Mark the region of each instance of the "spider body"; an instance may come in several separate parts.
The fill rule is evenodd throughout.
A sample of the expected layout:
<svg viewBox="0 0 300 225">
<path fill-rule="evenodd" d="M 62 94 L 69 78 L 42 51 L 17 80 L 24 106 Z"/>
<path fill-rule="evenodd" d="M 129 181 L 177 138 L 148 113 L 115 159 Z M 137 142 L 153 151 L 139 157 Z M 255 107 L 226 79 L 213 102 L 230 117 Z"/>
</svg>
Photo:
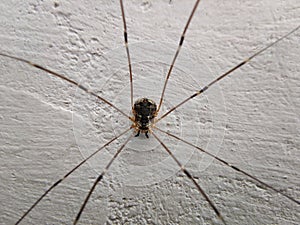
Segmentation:
<svg viewBox="0 0 300 225">
<path fill-rule="evenodd" d="M 150 128 L 153 123 L 154 119 L 157 115 L 157 107 L 155 102 L 154 101 L 147 98 L 142 98 L 135 101 L 132 112 L 134 116 L 133 120 L 134 120 L 133 126 L 136 130 L 137 132 L 136 136 L 139 136 L 140 132 L 145 133 L 145 135 L 148 139 L 148 133 Z"/>
</svg>

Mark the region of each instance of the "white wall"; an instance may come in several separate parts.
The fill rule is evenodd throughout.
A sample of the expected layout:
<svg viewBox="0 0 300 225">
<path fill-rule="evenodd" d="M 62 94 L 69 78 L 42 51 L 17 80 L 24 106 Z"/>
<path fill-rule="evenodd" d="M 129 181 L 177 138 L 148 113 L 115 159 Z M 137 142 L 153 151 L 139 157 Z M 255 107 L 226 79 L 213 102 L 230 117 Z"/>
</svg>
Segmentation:
<svg viewBox="0 0 300 225">
<path fill-rule="evenodd" d="M 200 96 L 191 101 L 162 121 L 158 126 L 206 149 L 296 199 L 300 199 L 299 140 L 300 91 L 299 86 L 299 37 L 299 30 L 241 68 Z M 122 115 L 67 83 L 23 63 L 0 57 L 1 127 L 0 131 L 1 153 L 0 224 L 14 224 L 22 214 L 50 186 L 90 153 L 128 127 L 130 123 Z M 122 24 L 119 2 L 83 1 L 30 1 L 1 1 L 0 6 L 0 34 L 1 52 L 21 57 L 54 70 L 82 83 L 130 114 L 128 69 L 123 41 Z M 136 224 L 203 224 L 220 223 L 212 210 L 190 181 L 181 172 L 152 136 L 148 140 L 142 136 L 132 140 L 118 158 L 92 196 L 80 221 L 84 224 Z M 299 25 L 300 17 L 300 1 L 202 1 L 190 26 L 181 52 L 170 80 L 163 110 L 172 107 L 233 66 Z M 193 175 L 220 210 L 228 224 L 299 224 L 299 205 L 208 157 L 172 139 L 157 133 Z M 190 1 L 124 1 L 133 66 L 135 98 L 149 97 L 158 102 L 168 65 L 171 61 L 184 26 L 194 3 Z M 24 224 L 71 224 L 93 182 L 124 139 L 121 139 L 58 186 L 24 220 Z"/>
</svg>

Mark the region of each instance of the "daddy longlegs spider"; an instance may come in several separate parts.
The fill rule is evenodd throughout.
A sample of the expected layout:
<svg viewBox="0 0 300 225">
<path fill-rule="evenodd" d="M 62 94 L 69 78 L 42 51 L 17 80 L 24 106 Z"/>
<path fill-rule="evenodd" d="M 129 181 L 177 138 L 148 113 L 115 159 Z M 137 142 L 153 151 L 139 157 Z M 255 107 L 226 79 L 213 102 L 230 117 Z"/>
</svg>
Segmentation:
<svg viewBox="0 0 300 225">
<path fill-rule="evenodd" d="M 286 104 L 297 105 L 296 99 L 289 96 L 298 96 L 285 90 L 284 93 L 289 97 L 284 98 L 283 106 L 279 105 L 279 108 L 275 100 L 273 104 L 277 106 L 276 110 L 273 115 L 271 110 L 271 115 L 266 117 L 270 122 L 259 121 L 260 124 L 253 125 L 245 123 L 246 120 L 240 122 L 230 120 L 230 123 L 226 124 L 228 143 L 222 145 L 221 152 L 216 156 L 214 161 L 221 161 L 220 165 L 215 165 L 215 163 L 210 167 L 217 170 L 221 174 L 213 173 L 214 176 L 208 177 L 213 174 L 204 173 L 208 170 L 189 169 L 189 165 L 196 165 L 192 158 L 188 158 L 191 162 L 186 164 L 186 161 L 183 163 L 189 172 L 185 170 L 183 174 L 179 173 L 177 178 L 172 179 L 170 188 L 170 183 L 159 183 L 161 180 L 156 177 L 153 180 L 142 179 L 144 174 L 136 179 L 136 174 L 130 176 L 131 171 L 128 174 L 124 174 L 127 170 L 123 168 L 120 173 L 124 175 L 123 179 L 114 174 L 118 173 L 118 167 L 114 169 L 113 165 L 125 165 L 114 162 L 106 175 L 104 176 L 106 179 L 102 179 L 99 185 L 99 192 L 92 195 L 95 195 L 94 200 L 93 197 L 89 201 L 85 209 L 81 211 L 82 214 L 79 222 L 84 224 L 100 224 L 102 215 L 111 224 L 125 224 L 125 223 L 146 224 L 168 224 L 168 223 L 178 223 L 178 224 L 193 223 L 206 223 L 212 220 L 214 222 L 223 224 L 246 224 L 246 223 L 258 223 L 272 224 L 296 224 L 299 221 L 299 202 L 297 197 L 297 184 L 299 184 L 298 173 L 297 173 L 297 159 L 295 150 L 297 149 L 297 139 L 295 140 L 286 135 L 286 133 L 279 130 L 278 132 L 277 127 L 271 122 L 278 121 L 273 118 L 274 115 L 278 116 L 281 108 L 285 108 Z M 48 73 L 57 65 L 59 77 L 61 73 L 64 77 L 70 77 L 68 72 L 59 72 L 65 70 L 65 65 L 63 69 L 59 67 L 60 64 L 56 62 L 54 65 L 45 65 L 39 62 L 39 59 L 27 61 L 28 57 L 24 60 L 18 54 L 7 54 L 10 49 L 1 50 L 3 71 L 8 73 L 19 74 L 21 71 L 30 69 L 29 74 L 21 74 L 20 78 L 8 77 L 10 75 L 4 74 L 2 80 L 2 96 L 6 104 L 4 108 L 2 118 L 4 118 L 1 130 L 4 130 L 7 135 L 3 135 L 3 152 L 6 153 L 1 159 L 4 162 L 3 169 L 7 175 L 3 177 L 4 193 L 1 194 L 4 196 L 3 204 L 3 216 L 1 216 L 1 224 L 17 223 L 18 219 L 22 218 L 19 224 L 69 223 L 74 220 L 80 206 L 83 209 L 84 204 L 82 204 L 83 200 L 90 189 L 89 184 L 82 184 L 85 178 L 93 179 L 93 182 L 107 164 L 113 154 L 114 155 L 118 149 L 121 150 L 121 146 L 125 143 L 125 140 L 120 140 L 119 142 L 112 142 L 117 144 L 110 146 L 111 152 L 107 152 L 107 155 L 102 154 L 102 161 L 100 169 L 98 168 L 89 169 L 100 162 L 91 163 L 81 169 L 82 174 L 79 176 L 77 170 L 69 177 L 52 190 L 27 214 L 25 213 L 42 194 L 42 190 L 46 190 L 59 179 L 58 178 L 67 173 L 65 171 L 68 171 L 74 167 L 74 154 L 70 154 L 77 147 L 66 140 L 65 133 L 60 130 L 60 126 L 64 126 L 68 121 L 69 100 L 63 100 L 58 103 L 54 103 L 57 99 L 65 99 L 67 96 L 64 89 L 74 89 L 74 85 L 84 90 L 87 88 L 94 91 L 95 90 L 95 94 L 105 97 L 109 97 L 112 93 L 111 91 L 113 88 L 108 88 L 108 91 L 97 91 L 97 85 L 94 86 L 91 84 L 94 80 L 90 81 L 91 83 L 86 83 L 87 78 L 92 78 L 91 74 L 81 81 L 69 85 L 69 83 L 79 79 L 76 79 L 76 75 L 70 79 L 69 81 L 63 80 L 62 82 L 57 78 L 51 79 L 50 76 L 41 78 L 40 74 L 47 74 L 40 70 L 48 70 Z M 256 91 L 259 91 L 253 87 L 260 87 L 256 84 L 263 84 L 262 87 L 267 91 L 269 87 L 271 90 L 278 89 L 280 91 L 280 87 L 272 86 L 273 83 L 269 86 L 265 86 L 270 80 L 267 75 L 272 76 L 272 73 L 276 73 L 276 70 L 265 70 L 266 74 L 261 73 L 259 75 L 264 78 L 266 81 L 260 80 L 259 82 L 251 79 L 257 75 L 252 74 L 251 70 L 266 64 L 269 64 L 268 68 L 272 68 L 272 66 L 279 64 L 278 67 L 286 68 L 286 65 L 281 65 L 285 57 L 278 56 L 279 53 L 274 53 L 274 56 L 270 52 L 277 50 L 279 51 L 285 49 L 285 43 L 292 39 L 297 39 L 297 34 L 299 26 L 290 25 L 293 28 L 287 29 L 287 32 L 282 32 L 282 35 L 271 33 L 276 36 L 265 42 L 268 44 L 261 45 L 254 50 L 249 48 L 253 52 L 246 55 L 246 58 L 252 55 L 258 58 L 256 62 L 253 62 L 253 67 L 249 66 L 244 69 L 246 65 L 226 77 L 223 81 L 212 85 L 211 88 L 207 89 L 207 84 L 210 84 L 207 81 L 199 90 L 205 90 L 207 96 L 209 93 L 213 93 L 213 89 L 224 81 L 225 85 L 222 89 L 226 91 L 245 91 L 243 94 L 255 95 Z M 248 151 L 256 149 L 268 151 L 268 153 L 259 153 L 266 156 L 265 160 L 271 160 L 269 154 L 279 147 L 276 144 L 272 144 L 273 137 L 281 138 L 284 142 L 281 144 L 283 147 L 280 150 L 283 150 L 286 157 L 290 156 L 291 159 L 287 160 L 287 163 L 283 166 L 292 177 L 282 177 L 284 173 L 279 175 L 276 172 L 278 166 L 278 171 L 283 163 L 284 158 L 273 158 L 275 162 L 268 162 L 270 166 L 273 165 L 273 170 L 267 171 L 266 175 L 262 176 L 260 171 L 256 171 L 253 168 L 252 171 L 249 171 L 250 176 L 242 176 L 235 166 L 233 170 L 227 166 L 226 171 L 232 173 L 229 175 L 220 171 L 222 164 L 228 164 L 227 161 L 233 165 L 237 165 L 231 162 L 232 158 L 226 159 L 226 162 L 219 159 L 225 157 L 226 152 L 226 146 L 232 146 L 229 148 L 234 154 L 235 149 L 245 151 L 242 146 L 247 148 L 247 154 L 250 154 Z M 75 131 L 76 142 L 81 147 L 86 145 L 86 141 L 78 139 L 83 137 L 86 131 L 82 126 L 82 119 L 77 116 L 80 115 L 83 119 L 88 113 L 89 108 L 84 104 L 85 109 L 80 109 L 80 103 L 77 102 L 84 101 L 86 103 L 93 104 L 93 100 L 96 107 L 103 107 L 104 109 L 100 109 L 100 113 L 103 113 L 101 110 L 107 110 L 106 114 L 118 114 L 111 104 L 117 106 L 117 104 L 124 101 L 121 90 L 117 96 L 110 99 L 104 104 L 102 98 L 96 102 L 93 96 L 88 100 L 81 97 L 83 94 L 82 90 L 75 93 L 75 102 L 73 108 L 75 113 L 79 114 L 73 117 L 74 128 L 75 130 L 83 129 L 78 134 Z M 180 58 L 184 63 L 187 63 L 188 56 L 182 57 L 185 49 L 182 49 L 176 61 L 174 69 L 170 76 L 170 83 L 167 86 L 165 100 L 171 99 L 173 102 L 159 115 L 157 121 L 165 115 L 164 113 L 172 110 L 172 108 L 186 98 L 179 98 L 181 89 L 173 90 L 174 93 L 169 89 L 170 95 L 168 96 L 168 88 L 173 87 L 172 81 L 173 78 L 177 85 L 183 85 L 185 90 L 189 88 L 194 89 L 197 85 L 187 84 L 186 86 L 184 83 L 186 79 L 180 80 L 180 73 L 178 71 L 182 72 Z M 296 90 L 297 87 L 297 71 L 299 71 L 295 65 L 294 70 L 290 71 L 284 71 L 284 73 L 276 76 L 274 75 L 272 80 L 276 85 L 276 79 L 279 79 L 279 83 L 286 83 L 285 85 Z M 153 127 L 150 135 L 150 140 L 142 137 L 136 138 L 128 144 L 134 147 L 134 142 L 153 143 L 157 137 L 160 141 L 164 134 L 160 133 L 160 130 L 167 130 L 165 126 L 159 126 L 159 122 L 157 122 L 157 128 Z M 297 132 L 297 125 L 293 125 L 293 121 L 297 122 L 297 118 L 290 115 L 297 115 L 297 108 L 292 106 L 289 108 L 290 113 L 281 117 L 287 125 L 280 124 L 282 126 L 281 129 Z M 218 182 L 218 186 L 207 190 L 208 188 L 204 188 L 206 194 L 207 193 L 212 204 L 209 204 L 203 200 L 203 196 L 201 197 L 201 190 L 193 185 L 194 182 L 202 187 L 204 182 L 206 184 L 205 178 L 211 181 Z M 119 127 L 113 127 L 113 131 L 109 129 L 97 132 L 101 133 L 100 138 L 96 140 L 99 148 L 99 142 L 108 143 L 108 139 L 114 141 L 111 137 L 116 137 L 119 132 Z M 247 135 L 248 142 L 243 142 L 241 137 L 237 142 L 234 139 L 232 141 L 238 144 L 230 144 L 232 135 L 231 131 L 237 129 L 235 134 L 240 134 L 241 128 L 240 125 L 247 126 L 247 128 L 251 128 L 253 133 L 244 134 Z M 134 190 L 130 190 L 132 186 L 129 188 L 123 187 L 122 184 L 147 185 L 147 182 L 153 185 L 144 187 L 150 195 L 134 198 L 132 196 L 137 196 Z M 129 45 L 130 55 L 132 58 L 134 54 L 138 55 L 138 50 L 142 49 L 152 49 L 152 43 L 131 44 L 131 32 L 129 31 Z M 182 27 L 186 20 L 186 15 L 189 14 L 193 4 L 187 4 L 184 7 L 179 2 L 161 3 L 166 5 L 172 5 L 167 7 L 173 7 L 177 4 L 181 6 L 174 10 L 182 10 L 187 11 L 185 17 L 180 17 L 180 26 Z M 112 69 L 114 75 L 108 79 L 104 76 L 100 83 L 105 83 L 104 87 L 110 87 L 111 84 L 117 82 L 120 77 L 121 70 Z M 135 94 L 135 90 L 139 89 L 135 84 L 139 82 L 136 77 L 139 74 L 136 71 L 142 71 L 146 73 L 144 68 L 139 69 L 137 61 L 132 60 L 133 65 L 133 83 L 134 84 L 133 92 L 129 92 L 129 87 L 127 93 Z M 58 2 L 53 5 L 53 15 L 56 15 L 58 20 L 64 25 L 64 21 L 60 21 L 62 18 L 67 18 L 68 14 L 56 9 L 61 7 Z M 128 117 L 128 107 L 125 109 L 126 103 L 120 117 L 113 117 L 112 120 L 103 120 L 106 125 L 108 122 L 114 121 L 122 127 L 124 131 L 124 124 L 121 121 L 121 116 L 125 114 Z M 161 151 L 173 152 L 172 146 L 170 147 L 170 140 L 174 142 L 177 139 L 171 139 L 171 135 L 167 135 L 170 139 L 165 139 L 160 144 L 167 147 L 158 149 Z M 28 81 L 26 79 L 32 79 L 34 76 L 38 77 L 36 79 L 41 79 L 40 82 L 41 87 L 37 87 L 33 89 L 30 86 L 27 87 Z M 147 208 L 147 203 L 150 199 L 150 204 L 152 207 L 159 207 L 158 214 L 148 217 L 144 210 L 152 211 Z M 197 131 L 192 129 L 196 134 L 192 138 L 189 135 L 193 135 L 193 132 L 188 132 L 184 130 L 187 134 L 178 133 L 181 139 L 186 139 L 189 143 L 192 138 L 199 138 Z M 77 39 L 72 39 L 73 34 L 76 34 L 76 29 L 80 30 L 80 27 L 74 27 L 70 24 L 69 30 L 71 37 L 70 43 L 76 46 L 82 42 L 76 42 Z M 184 119 L 184 116 L 188 115 L 197 121 L 194 111 L 195 109 L 191 105 L 188 105 L 192 109 L 178 119 L 188 122 L 188 119 Z M 267 135 L 263 137 L 252 135 L 258 132 L 258 134 L 264 134 L 259 128 L 266 132 L 276 129 L 278 136 Z M 143 2 L 140 7 L 147 13 L 148 10 L 155 6 L 155 3 Z M 296 52 L 298 46 L 289 45 L 289 51 L 285 51 L 285 53 L 290 53 L 291 57 L 297 56 Z M 164 77 L 161 75 L 163 70 L 164 74 L 168 72 L 168 67 L 162 66 L 158 69 L 158 76 L 162 76 L 159 81 L 164 80 Z M 197 9 L 190 26 L 196 26 L 194 19 L 201 15 L 202 9 Z M 134 200 L 143 198 L 145 201 L 141 200 L 146 207 L 138 209 L 137 205 Z M 243 87 L 241 89 L 231 87 L 230 81 L 226 87 L 226 79 Z M 161 58 L 158 60 L 161 64 L 170 66 L 170 62 L 167 61 L 172 59 L 168 56 L 166 62 Z M 141 65 L 149 70 L 150 65 L 149 60 L 141 61 Z M 76 54 L 68 55 L 65 57 L 70 58 L 72 67 L 72 62 L 77 62 Z M 83 62 L 87 60 L 90 67 L 83 68 L 88 71 L 95 66 L 90 60 L 82 59 Z M 182 162 L 182 153 L 176 151 L 174 154 L 176 156 L 175 162 L 177 159 Z M 102 58 L 96 53 L 93 55 L 108 63 L 109 54 Z M 168 121 L 163 125 L 172 126 L 172 123 L 176 123 L 176 120 L 180 116 L 176 115 L 175 120 Z M 188 29 L 186 39 L 183 43 L 185 47 L 192 32 Z M 30 7 L 34 8 L 34 12 L 37 13 L 41 5 L 31 4 Z M 95 151 L 96 147 L 89 143 L 86 147 L 89 151 Z M 252 89 L 243 90 L 250 82 L 258 82 L 253 84 Z M 152 203 L 151 192 L 160 194 Z M 205 78 L 209 81 L 214 81 L 217 76 L 215 73 L 212 73 L 212 77 Z M 227 200 L 238 196 L 237 202 L 240 204 L 234 203 L 231 201 L 226 203 Z M 253 175 L 256 178 L 267 184 L 268 188 L 259 181 L 253 181 L 251 177 Z M 137 208 L 134 211 L 136 213 L 135 217 L 130 216 L 130 208 Z M 22 90 L 17 90 L 19 88 L 19 83 L 15 79 L 22 81 L 24 86 Z M 276 179 L 282 178 L 286 184 L 276 184 Z M 40 91 L 47 93 L 39 99 L 36 92 Z M 125 17 L 128 24 L 127 2 L 125 3 Z M 121 197 L 115 199 L 112 196 L 120 191 L 124 193 L 119 195 Z M 55 114 L 53 110 L 56 112 L 60 107 L 62 111 L 59 116 L 54 116 Z M 233 68 L 244 60 L 236 60 L 231 68 Z M 128 94 L 126 97 L 131 106 L 134 100 L 133 96 L 128 99 Z M 248 171 L 242 164 L 236 166 L 243 171 Z M 18 70 L 13 73 L 10 71 L 11 68 L 15 69 L 15 66 L 11 66 L 17 64 Z M 259 98 L 262 93 L 265 93 L 267 97 L 269 93 L 261 92 L 256 101 L 264 100 L 263 98 Z M 37 135 L 32 137 L 31 129 L 36 129 Z M 246 189 L 247 196 L 244 192 L 241 195 L 239 187 Z M 170 177 L 167 175 L 159 174 L 162 180 Z M 100 71 L 105 71 L 105 65 L 99 65 Z M 167 164 L 167 167 L 177 166 L 176 172 L 180 169 L 180 166 Z M 237 179 L 231 184 L 229 178 L 232 176 Z M 15 126 L 16 132 L 21 132 L 14 135 L 13 131 L 10 132 L 11 127 L 13 130 Z M 222 199 L 225 193 L 226 201 L 223 203 L 219 201 Z M 52 87 L 59 90 L 53 90 L 47 83 L 52 82 Z M 110 131 L 113 134 L 108 138 L 105 135 L 108 135 L 107 132 Z M 109 209 L 114 209 L 112 212 L 105 212 L 108 206 Z M 232 80 L 234 77 L 242 77 L 240 80 Z M 30 68 L 26 64 L 29 64 L 39 69 Z M 243 106 L 240 101 L 236 104 L 242 108 Z M 40 106 L 35 106 L 39 100 L 42 104 Z M 48 141 L 44 142 L 44 139 L 40 139 L 48 136 Z M 165 53 L 163 49 L 153 50 Z M 184 150 L 192 148 L 191 146 L 185 146 Z M 179 107 L 178 112 L 181 108 L 188 110 L 188 107 Z M 217 214 L 221 213 L 218 220 L 214 212 Z M 282 93 L 274 91 L 274 99 L 277 96 L 276 93 Z M 266 180 L 265 176 L 271 176 L 270 180 Z M 275 57 L 275 64 L 270 63 Z M 293 8 L 291 3 L 289 10 L 292 11 Z M 129 79 L 127 75 L 126 81 L 129 85 Z M 187 101 L 196 104 L 195 101 L 192 100 Z M 248 116 L 251 117 L 251 113 L 256 112 L 250 110 L 250 114 Z M 15 181 L 13 186 L 10 185 L 10 182 Z M 285 61 L 287 63 L 292 59 L 289 58 Z M 95 176 L 94 169 L 99 173 Z M 231 107 L 226 113 L 231 113 Z M 276 191 L 270 189 L 275 189 L 281 194 L 277 194 Z M 91 38 L 91 40 L 97 42 L 98 40 Z M 33 113 L 33 117 L 26 113 Z M 62 152 L 58 152 L 57 145 Z M 130 159 L 123 153 L 123 157 Z M 175 199 L 169 201 L 170 196 Z M 162 45 L 164 48 L 168 48 L 167 45 Z M 143 77 L 148 84 L 149 80 Z M 218 128 L 212 131 L 217 133 Z M 267 206 L 270 201 L 273 205 Z M 244 74 L 248 75 L 250 72 L 249 79 Z M 263 166 L 263 168 L 270 168 L 269 166 Z M 119 7 L 116 7 L 116 11 L 120 10 Z M 124 176 L 129 174 L 129 179 Z M 186 180 L 186 175 L 191 178 Z M 128 63 L 125 69 L 128 71 Z M 288 79 L 294 79 L 293 81 L 287 81 Z M 190 95 L 183 93 L 185 97 Z M 236 114 L 232 114 L 232 118 L 234 118 Z M 146 162 L 149 158 L 143 158 Z M 247 85 L 242 82 L 248 81 Z M 251 204 L 248 197 L 250 197 L 252 202 Z M 263 55 L 265 55 L 266 62 L 264 60 Z M 109 3 L 115 6 L 116 3 Z M 172 21 L 171 18 L 166 24 Z M 69 71 L 76 74 L 76 71 Z M 261 138 L 261 142 L 258 140 L 258 137 Z M 189 199 L 188 203 L 183 202 Z M 138 31 L 140 35 L 143 31 Z M 142 90 L 146 88 L 142 85 Z M 170 130 L 174 132 L 174 127 Z M 195 145 L 195 141 L 190 144 Z M 34 193 L 30 189 L 35 189 Z M 76 199 L 70 197 L 77 196 Z M 63 207 L 58 207 L 55 203 Z M 254 210 L 258 207 L 258 212 Z M 55 49 L 56 46 L 50 46 Z M 125 55 L 125 61 L 128 59 Z M 266 101 L 272 104 L 272 101 Z M 47 117 L 48 120 L 42 120 Z M 99 123 L 93 123 L 100 126 Z M 24 204 L 25 207 L 18 204 Z M 231 208 L 228 212 L 226 209 Z M 172 215 L 173 210 L 176 212 Z M 37 38 L 44 37 L 42 35 Z M 122 51 L 124 51 L 124 47 L 122 47 Z M 97 117 L 97 109 L 95 111 Z M 250 117 L 249 121 L 253 121 Z M 73 182 L 77 182 L 75 186 Z M 168 193 L 168 189 L 172 190 Z M 106 6 L 104 3 L 101 6 Z M 193 55 L 190 55 L 193 60 Z M 185 145 L 180 145 L 179 148 Z M 81 161 L 77 156 L 78 161 Z M 118 183 L 121 178 L 121 183 Z M 134 184 L 139 181 L 139 184 Z M 53 208 L 53 205 L 58 208 Z M 188 93 L 195 93 L 195 92 L 188 92 Z M 94 105 L 90 106 L 92 109 Z M 292 190 L 285 190 L 289 188 Z M 274 108 L 270 107 L 269 110 Z M 124 153 L 126 148 L 123 149 Z M 278 9 L 274 6 L 274 9 Z M 200 31 L 197 35 L 200 35 Z M 37 73 L 37 75 L 31 73 Z M 159 101 L 156 102 L 159 105 Z M 54 146 L 48 146 L 50 144 Z M 244 162 L 248 162 L 244 159 Z M 57 173 L 57 177 L 54 176 Z M 71 194 L 69 191 L 73 191 Z M 247 205 L 245 208 L 243 205 Z M 165 209 L 167 206 L 169 209 Z M 39 219 L 36 216 L 39 215 Z M 170 55 L 174 52 L 169 53 Z M 235 215 L 239 216 L 236 218 Z M 222 98 L 219 96 L 217 98 Z M 226 181 L 223 183 L 221 181 Z M 284 82 L 281 79 L 284 79 Z M 46 100 L 46 103 L 43 103 Z M 173 153 L 170 153 L 173 156 Z M 122 154 L 119 157 L 122 157 Z M 132 34 L 134 36 L 134 32 Z"/>
</svg>

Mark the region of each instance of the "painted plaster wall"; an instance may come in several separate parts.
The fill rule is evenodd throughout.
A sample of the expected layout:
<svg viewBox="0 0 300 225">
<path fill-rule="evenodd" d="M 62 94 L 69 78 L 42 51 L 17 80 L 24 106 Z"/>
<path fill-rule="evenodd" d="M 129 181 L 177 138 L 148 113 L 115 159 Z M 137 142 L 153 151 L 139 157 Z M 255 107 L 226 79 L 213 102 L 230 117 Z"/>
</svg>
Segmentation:
<svg viewBox="0 0 300 225">
<path fill-rule="evenodd" d="M 175 112 L 157 126 L 202 147 L 298 200 L 300 195 L 299 114 L 300 105 L 299 54 L 299 30 L 216 85 Z M 1 124 L 0 135 L 1 151 L 0 176 L 1 224 L 14 224 L 24 211 L 29 208 L 40 195 L 90 153 L 130 126 L 129 121 L 116 111 L 63 81 L 22 63 L 0 57 Z M 0 34 L 1 52 L 24 58 L 63 74 L 92 89 L 118 106 L 126 113 L 130 113 L 129 82 L 126 56 L 123 42 L 121 14 L 118 1 L 1 1 L 0 6 Z M 212 210 L 193 185 L 179 170 L 164 150 L 151 136 L 148 140 L 142 136 L 132 140 L 120 155 L 94 193 L 80 220 L 81 224 L 220 224 Z M 169 109 L 244 59 L 293 29 L 300 24 L 300 1 L 234 1 L 202 1 L 192 21 L 169 83 L 163 110 Z M 178 158 L 193 175 L 220 210 L 228 224 L 298 224 L 300 220 L 299 206 L 291 201 L 191 148 L 157 132 Z M 134 76 L 134 98 L 149 97 L 158 102 L 165 75 L 177 47 L 179 38 L 194 3 L 190 1 L 124 1 Z M 121 138 L 53 190 L 24 220 L 24 224 L 71 224 L 94 180 L 125 139 Z"/>
</svg>

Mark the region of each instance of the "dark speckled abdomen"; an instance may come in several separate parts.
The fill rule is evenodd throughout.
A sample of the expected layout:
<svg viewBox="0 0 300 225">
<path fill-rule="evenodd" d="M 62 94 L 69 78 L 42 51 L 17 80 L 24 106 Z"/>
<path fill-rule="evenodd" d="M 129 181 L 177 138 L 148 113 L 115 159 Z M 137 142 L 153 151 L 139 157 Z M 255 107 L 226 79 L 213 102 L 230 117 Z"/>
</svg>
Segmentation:
<svg viewBox="0 0 300 225">
<path fill-rule="evenodd" d="M 134 103 L 133 110 L 135 125 L 136 129 L 138 132 L 137 137 L 139 134 L 139 132 L 145 133 L 146 135 L 146 137 L 149 130 L 150 125 L 152 124 L 153 120 L 156 116 L 157 112 L 157 107 L 155 102 L 151 100 L 146 98 L 141 98 L 143 99 L 139 99 Z"/>
</svg>

